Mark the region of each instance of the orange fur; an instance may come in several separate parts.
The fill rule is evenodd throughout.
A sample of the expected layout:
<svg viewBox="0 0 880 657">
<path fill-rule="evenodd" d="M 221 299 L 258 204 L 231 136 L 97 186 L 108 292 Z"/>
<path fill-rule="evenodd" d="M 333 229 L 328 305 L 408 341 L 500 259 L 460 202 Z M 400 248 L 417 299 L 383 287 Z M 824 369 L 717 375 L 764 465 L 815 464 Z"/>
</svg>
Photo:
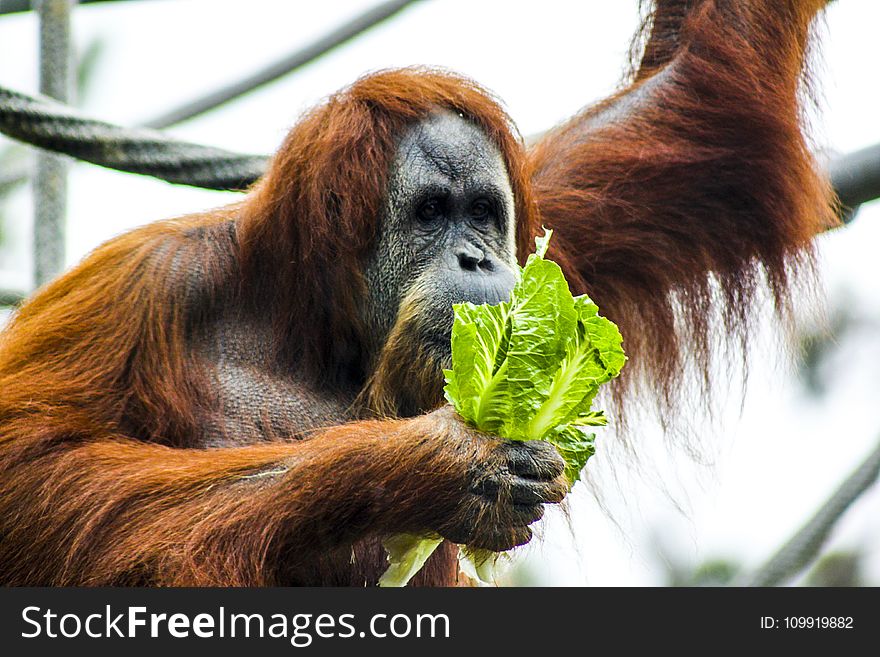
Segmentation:
<svg viewBox="0 0 880 657">
<path fill-rule="evenodd" d="M 653 26 L 631 86 L 585 111 L 545 136 L 531 154 L 533 191 L 544 223 L 557 230 L 558 238 L 550 247 L 576 291 L 590 293 L 603 312 L 620 325 L 630 362 L 618 382 L 618 397 L 641 381 L 660 402 L 664 417 L 673 417 L 681 398 L 684 365 L 696 364 L 707 390 L 710 367 L 712 318 L 719 309 L 727 339 L 746 344 L 754 296 L 765 279 L 783 320 L 789 308 L 792 271 L 811 269 L 811 237 L 837 222 L 828 180 L 820 173 L 803 136 L 799 98 L 809 25 L 823 2 L 787 0 L 672 0 L 658 3 L 647 24 Z"/>
<path fill-rule="evenodd" d="M 340 398 L 400 416 L 441 403 L 436 363 L 411 371 L 418 348 L 398 333 L 375 371 L 355 316 L 363 297 L 360 271 L 374 238 L 396 140 L 406 127 L 441 106 L 460 112 L 482 128 L 504 156 L 515 197 L 519 256 L 524 259 L 542 222 L 557 231 L 552 248 L 577 293 L 589 292 L 607 315 L 620 324 L 632 362 L 622 378 L 624 388 L 642 376 L 658 384 L 659 396 L 673 405 L 686 353 L 693 353 L 708 372 L 710 318 L 717 304 L 710 277 L 718 283 L 727 332 L 745 337 L 751 300 L 765 274 L 780 309 L 788 307 L 791 270 L 809 260 L 811 237 L 831 220 L 828 184 L 818 173 L 802 136 L 798 101 L 799 83 L 810 21 L 821 1 L 660 0 L 640 66 L 628 88 L 559 127 L 528 152 L 493 97 L 467 79 L 423 69 L 384 72 L 363 78 L 305 116 L 282 145 L 267 174 L 241 203 L 202 215 L 154 224 L 111 241 L 24 304 L 0 336 L 0 581 L 9 584 L 74 584 L 255 585 L 288 583 L 373 584 L 384 566 L 379 538 L 391 532 L 428 530 L 452 516 L 470 464 L 485 456 L 462 428 L 433 414 L 400 420 L 356 420 L 329 428 L 291 427 L 287 435 L 236 435 L 235 447 L 209 448 L 204 428 L 219 406 L 208 365 L 198 358 L 191 342 L 217 309 L 235 306 L 270 323 L 271 374 L 282 377 L 297 367 L 316 394 Z M 415 583 L 453 584 L 457 573 L 453 547 L 445 545 Z M 340 390 L 342 379 L 359 381 L 360 390 Z M 413 408 L 400 403 L 407 385 Z"/>
</svg>

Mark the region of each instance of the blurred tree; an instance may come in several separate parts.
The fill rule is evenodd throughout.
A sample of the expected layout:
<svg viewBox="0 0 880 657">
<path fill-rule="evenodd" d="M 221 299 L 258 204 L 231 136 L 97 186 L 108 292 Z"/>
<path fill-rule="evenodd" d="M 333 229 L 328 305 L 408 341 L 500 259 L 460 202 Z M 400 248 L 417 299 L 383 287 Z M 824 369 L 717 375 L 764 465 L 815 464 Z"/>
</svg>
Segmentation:
<svg viewBox="0 0 880 657">
<path fill-rule="evenodd" d="M 869 585 L 865 580 L 863 572 L 863 565 L 864 554 L 859 550 L 843 551 L 829 553 L 820 558 L 807 575 L 804 581 L 804 586 L 819 587 L 860 587 Z"/>
</svg>

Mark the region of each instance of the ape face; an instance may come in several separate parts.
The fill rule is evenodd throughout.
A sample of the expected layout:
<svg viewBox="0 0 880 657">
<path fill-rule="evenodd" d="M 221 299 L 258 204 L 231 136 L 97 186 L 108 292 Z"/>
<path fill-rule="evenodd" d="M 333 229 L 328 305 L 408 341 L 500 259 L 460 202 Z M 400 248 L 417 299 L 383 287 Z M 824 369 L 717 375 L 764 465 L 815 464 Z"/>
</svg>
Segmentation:
<svg viewBox="0 0 880 657">
<path fill-rule="evenodd" d="M 402 137 L 389 174 L 388 196 L 377 245 L 365 271 L 369 299 L 366 308 L 367 324 L 379 350 L 393 329 L 406 332 L 411 343 L 417 343 L 441 364 L 449 362 L 449 338 L 453 319 L 452 304 L 467 301 L 479 304 L 506 301 L 514 284 L 515 242 L 514 198 L 502 156 L 495 145 L 476 127 L 455 113 L 442 110 L 413 127 Z"/>
</svg>

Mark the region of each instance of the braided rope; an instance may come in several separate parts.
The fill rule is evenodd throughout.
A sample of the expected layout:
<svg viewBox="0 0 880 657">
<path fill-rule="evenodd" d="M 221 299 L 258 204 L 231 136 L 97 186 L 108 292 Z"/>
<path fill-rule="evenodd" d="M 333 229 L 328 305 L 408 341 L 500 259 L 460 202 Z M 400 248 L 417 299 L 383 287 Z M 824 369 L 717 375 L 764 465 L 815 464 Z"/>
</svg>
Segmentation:
<svg viewBox="0 0 880 657">
<path fill-rule="evenodd" d="M 876 482 L 880 473 L 880 444 L 879 444 L 839 487 L 805 525 L 778 550 L 776 554 L 755 572 L 734 583 L 742 586 L 763 587 L 780 585 L 791 579 L 814 561 L 838 521 L 851 505 L 855 501 Z"/>
<path fill-rule="evenodd" d="M 246 155 L 178 140 L 149 128 L 126 128 L 90 118 L 70 107 L 43 96 L 32 96 L 0 87 L 0 133 L 44 149 L 61 153 L 108 168 L 156 177 L 168 182 L 218 190 L 244 190 L 265 172 L 268 157 L 260 155 Z"/>
</svg>

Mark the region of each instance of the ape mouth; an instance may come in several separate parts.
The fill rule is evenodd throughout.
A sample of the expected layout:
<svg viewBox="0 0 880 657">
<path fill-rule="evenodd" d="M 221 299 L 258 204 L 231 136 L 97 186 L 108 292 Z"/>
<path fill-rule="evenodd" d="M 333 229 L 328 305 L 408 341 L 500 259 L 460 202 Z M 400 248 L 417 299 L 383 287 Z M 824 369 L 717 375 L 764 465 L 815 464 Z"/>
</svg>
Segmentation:
<svg viewBox="0 0 880 657">
<path fill-rule="evenodd" d="M 515 284 L 515 278 L 513 272 L 506 267 L 495 269 L 491 275 L 472 274 L 462 275 L 462 272 L 457 272 L 446 280 L 446 295 L 449 302 L 449 310 L 451 315 L 453 304 L 470 303 L 477 305 L 496 305 L 509 300 Z"/>
<path fill-rule="evenodd" d="M 433 319 L 412 327 L 417 335 L 414 335 L 432 361 L 436 362 L 443 370 L 451 367 L 452 359 L 452 331 L 455 317 L 453 305 L 461 303 L 471 303 L 477 305 L 497 305 L 510 299 L 512 287 L 488 291 L 483 290 L 484 294 L 472 294 L 465 298 L 459 298 L 454 301 L 442 304 L 435 304 L 433 312 L 429 313 Z"/>
<path fill-rule="evenodd" d="M 408 348 L 410 358 L 421 362 L 412 364 L 420 367 L 435 366 L 439 369 L 448 368 L 451 364 L 451 339 L 454 316 L 452 304 L 434 304 L 429 307 L 422 307 L 418 316 L 411 321 L 398 326 L 400 339 L 411 346 Z"/>
</svg>

